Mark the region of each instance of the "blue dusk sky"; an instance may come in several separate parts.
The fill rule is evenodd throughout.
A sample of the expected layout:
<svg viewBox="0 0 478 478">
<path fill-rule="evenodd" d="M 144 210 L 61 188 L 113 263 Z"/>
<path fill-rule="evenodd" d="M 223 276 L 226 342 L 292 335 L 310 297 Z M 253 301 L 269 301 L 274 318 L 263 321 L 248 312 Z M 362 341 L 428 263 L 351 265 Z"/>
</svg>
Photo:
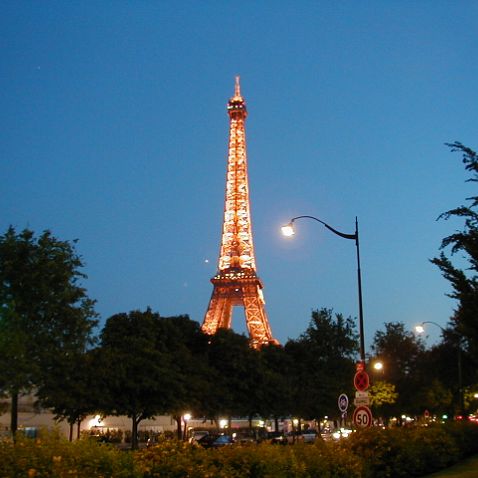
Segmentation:
<svg viewBox="0 0 478 478">
<path fill-rule="evenodd" d="M 438 254 L 441 240 L 463 225 L 458 221 L 436 221 L 440 213 L 459 205 L 476 192 L 463 167 L 459 153 L 451 153 L 444 143 L 457 140 L 476 150 L 478 146 L 478 2 L 474 1 L 187 1 L 6 1 L 2 2 L 0 22 L 1 165 L 0 226 L 3 234 L 10 224 L 40 232 L 49 228 L 59 239 L 78 239 L 77 250 L 86 262 L 86 288 L 104 322 L 111 314 L 150 307 L 164 316 L 184 314 L 201 323 L 213 288 L 209 280 L 216 272 L 223 215 L 228 136 L 227 100 L 234 94 L 234 75 L 239 75 L 249 114 L 246 125 L 252 217 L 257 267 L 261 278 L 272 332 L 282 343 L 305 332 L 313 309 L 326 307 L 354 318 L 358 316 L 355 243 L 336 236 L 314 221 L 299 221 L 294 239 L 282 238 L 279 227 L 295 215 L 315 215 L 342 232 L 354 233 L 355 216 L 359 218 L 366 347 L 386 322 L 403 321 L 410 330 L 419 322 L 432 320 L 444 326 L 454 311 L 448 283 L 428 260 Z M 244 316 L 238 311 L 233 318 L 234 331 L 245 332 Z M 429 328 L 429 344 L 439 338 L 439 328 Z"/>
</svg>

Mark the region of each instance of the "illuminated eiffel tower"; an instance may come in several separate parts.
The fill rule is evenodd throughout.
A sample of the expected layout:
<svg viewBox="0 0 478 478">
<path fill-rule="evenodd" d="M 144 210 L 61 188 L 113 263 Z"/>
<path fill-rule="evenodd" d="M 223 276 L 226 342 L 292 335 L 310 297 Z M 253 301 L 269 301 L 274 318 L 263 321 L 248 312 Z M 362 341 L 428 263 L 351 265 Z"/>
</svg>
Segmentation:
<svg viewBox="0 0 478 478">
<path fill-rule="evenodd" d="M 224 220 L 218 267 L 218 272 L 211 280 L 214 287 L 202 327 L 205 333 L 212 335 L 222 328 L 231 328 L 233 306 L 244 306 L 246 323 L 252 347 L 256 348 L 269 343 L 279 343 L 272 336 L 266 312 L 262 289 L 263 285 L 256 272 L 250 212 L 245 131 L 245 121 L 247 114 L 245 101 L 241 95 L 239 77 L 236 77 L 234 96 L 229 100 L 227 108 L 230 119 L 229 141 Z"/>
</svg>

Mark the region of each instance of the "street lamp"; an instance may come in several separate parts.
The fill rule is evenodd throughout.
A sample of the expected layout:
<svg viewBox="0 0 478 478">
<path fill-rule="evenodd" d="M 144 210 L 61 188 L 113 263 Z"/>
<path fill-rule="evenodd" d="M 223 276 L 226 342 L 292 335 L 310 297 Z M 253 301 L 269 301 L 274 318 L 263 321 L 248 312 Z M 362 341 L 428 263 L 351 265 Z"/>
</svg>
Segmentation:
<svg viewBox="0 0 478 478">
<path fill-rule="evenodd" d="M 452 334 L 457 338 L 457 343 L 458 355 L 457 359 L 458 379 L 458 386 L 460 414 L 464 413 L 464 400 L 462 380 L 462 361 L 461 354 L 462 356 L 461 345 L 461 336 L 453 330 Z M 439 324 L 433 321 L 425 321 L 415 327 L 416 333 L 421 334 L 425 331 L 424 324 L 431 324 L 439 327 L 444 335 L 446 334 L 446 330 Z"/>
<path fill-rule="evenodd" d="M 364 330 L 363 317 L 362 292 L 361 278 L 360 257 L 358 223 L 357 217 L 355 221 L 355 234 L 346 234 L 338 231 L 323 221 L 316 217 L 307 215 L 303 215 L 292 218 L 289 223 L 281 228 L 283 235 L 290 237 L 295 234 L 294 223 L 297 219 L 305 218 L 314 220 L 320 223 L 336 235 L 346 239 L 354 240 L 356 245 L 357 265 L 358 294 L 359 298 L 359 324 L 360 346 L 360 354 L 361 362 L 365 364 Z"/>
<path fill-rule="evenodd" d="M 378 361 L 374 363 L 373 368 L 377 371 L 382 371 L 383 369 L 383 363 L 380 361 Z"/>
<path fill-rule="evenodd" d="M 183 416 L 184 428 L 183 435 L 183 439 L 184 441 L 187 440 L 188 428 L 187 426 L 189 421 L 191 418 L 191 414 L 189 413 L 185 413 Z"/>
</svg>

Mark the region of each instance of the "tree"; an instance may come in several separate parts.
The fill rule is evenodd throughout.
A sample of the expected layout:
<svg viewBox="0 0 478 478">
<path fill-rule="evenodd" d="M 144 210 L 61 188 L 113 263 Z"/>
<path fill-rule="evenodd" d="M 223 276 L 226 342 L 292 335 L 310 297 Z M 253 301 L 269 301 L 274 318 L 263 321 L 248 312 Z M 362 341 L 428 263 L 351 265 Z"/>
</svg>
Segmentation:
<svg viewBox="0 0 478 478">
<path fill-rule="evenodd" d="M 447 413 L 451 410 L 453 399 L 453 395 L 450 389 L 445 386 L 439 379 L 433 378 L 430 383 L 420 389 L 419 395 L 419 402 L 423 409 L 421 412 L 427 410 L 437 415 Z"/>
<path fill-rule="evenodd" d="M 229 329 L 219 329 L 217 333 L 209 337 L 208 352 L 208 361 L 211 372 L 210 382 L 211 386 L 210 393 L 206 404 L 206 416 L 216 419 L 220 414 L 229 417 L 234 415 L 245 416 L 249 415 L 252 411 L 253 396 L 254 392 L 253 388 L 257 386 L 257 382 L 254 378 L 256 359 L 258 352 L 250 347 L 248 338 Z"/>
<path fill-rule="evenodd" d="M 171 349 L 179 344 L 176 340 L 172 343 L 171 323 L 149 309 L 143 312 L 138 310 L 114 315 L 107 320 L 101 334 L 101 345 L 96 351 L 97 361 L 96 365 L 102 374 L 99 385 L 103 393 L 100 409 L 106 415 L 125 415 L 132 419 L 132 448 L 138 448 L 137 436 L 138 426 L 141 421 L 161 413 L 166 413 L 177 409 L 178 403 L 184 396 L 187 383 L 186 378 L 181 369 L 176 354 L 171 353 Z"/>
<path fill-rule="evenodd" d="M 75 250 L 75 242 L 60 241 L 47 230 L 37 237 L 28 228 L 19 233 L 11 226 L 6 233 L 0 237 L 0 386 L 11 398 L 11 430 L 14 435 L 17 428 L 17 411 L 18 395 L 41 385 L 43 379 L 51 373 L 59 357 L 85 349 L 92 339 L 92 332 L 97 323 L 95 319 L 94 302 L 87 297 L 86 291 L 80 284 L 81 280 L 86 279 L 86 275 L 80 271 L 84 263 Z"/>
<path fill-rule="evenodd" d="M 161 319 L 162 331 L 161 335 L 162 339 L 161 350 L 166 351 L 174 357 L 174 363 L 179 372 L 177 378 L 180 385 L 175 396 L 174 404 L 169 410 L 176 421 L 178 439 L 182 438 L 182 419 L 185 413 L 192 413 L 197 414 L 202 408 L 201 404 L 209 399 L 208 388 L 209 390 L 210 369 L 207 362 L 207 349 L 209 337 L 201 331 L 199 323 L 191 320 L 188 316 L 184 315 Z"/>
<path fill-rule="evenodd" d="M 453 328 L 447 328 L 442 331 L 442 340 L 425 351 L 420 361 L 418 372 L 420 376 L 420 394 L 424 399 L 422 412 L 426 407 L 430 412 L 443 413 L 451 415 L 463 413 L 460 385 L 463 379 L 473 375 L 474 367 L 469 365 L 471 362 L 467 353 L 460 348 L 455 334 Z M 438 396 L 441 394 L 444 399 L 440 403 L 440 407 L 425 405 L 432 394 Z M 452 396 L 452 400 L 448 400 L 448 395 Z M 441 387 L 443 393 L 439 392 Z"/>
<path fill-rule="evenodd" d="M 70 427 L 69 440 L 73 440 L 73 426 L 77 424 L 77 439 L 80 439 L 80 429 L 82 420 L 97 410 L 100 402 L 97 385 L 97 368 L 94 362 L 94 350 L 81 353 L 69 354 L 57 359 L 57 363 L 48 377 L 44 379 L 42 384 L 38 389 L 37 394 L 43 406 L 52 410 L 57 420 L 66 420 Z"/>
<path fill-rule="evenodd" d="M 448 295 L 457 301 L 457 307 L 451 322 L 458 335 L 466 341 L 476 365 L 478 361 L 478 323 L 476 319 L 478 315 L 478 207 L 478 196 L 467 197 L 468 205 L 463 205 L 450 210 L 440 215 L 439 219 L 459 218 L 464 220 L 464 226 L 462 231 L 458 231 L 444 238 L 441 245 L 441 254 L 430 261 L 437 265 L 445 279 L 449 281 L 452 287 L 452 292 Z M 454 152 L 461 152 L 465 169 L 472 174 L 466 182 L 478 182 L 478 153 L 458 142 L 446 144 Z M 451 256 L 460 253 L 467 262 L 469 267 L 465 270 L 454 265 L 452 261 L 443 251 L 451 246 Z"/>
<path fill-rule="evenodd" d="M 297 416 L 308 419 L 316 419 L 326 415 L 337 415 L 337 399 L 341 392 L 351 392 L 355 367 L 354 363 L 358 349 L 358 338 L 353 320 L 349 316 L 346 320 L 341 313 L 333 315 L 332 309 L 323 308 L 312 312 L 311 320 L 307 329 L 297 340 L 289 340 L 284 347 L 292 367 L 287 372 L 291 381 L 292 399 L 292 413 Z"/>
<path fill-rule="evenodd" d="M 259 349 L 262 377 L 257 385 L 260 389 L 260 399 L 261 403 L 260 414 L 265 417 L 273 417 L 275 421 L 275 430 L 278 430 L 278 418 L 289 416 L 292 402 L 292 395 L 291 378 L 287 372 L 291 369 L 290 358 L 286 353 L 283 346 L 272 344 L 268 344 Z"/>
<path fill-rule="evenodd" d="M 395 404 L 398 398 L 395 385 L 381 380 L 376 380 L 370 387 L 368 391 L 370 399 L 370 404 L 376 412 L 381 414 L 383 416 L 388 417 L 388 410 L 389 406 Z"/>
<path fill-rule="evenodd" d="M 420 384 L 420 378 L 417 372 L 421 358 L 425 350 L 423 341 L 412 332 L 405 329 L 404 323 L 400 322 L 390 322 L 385 324 L 385 331 L 376 331 L 372 346 L 373 353 L 384 363 L 383 380 L 396 386 L 398 397 L 394 408 L 395 412 L 400 413 L 406 411 L 411 413 L 415 411 L 417 406 L 416 392 Z"/>
</svg>

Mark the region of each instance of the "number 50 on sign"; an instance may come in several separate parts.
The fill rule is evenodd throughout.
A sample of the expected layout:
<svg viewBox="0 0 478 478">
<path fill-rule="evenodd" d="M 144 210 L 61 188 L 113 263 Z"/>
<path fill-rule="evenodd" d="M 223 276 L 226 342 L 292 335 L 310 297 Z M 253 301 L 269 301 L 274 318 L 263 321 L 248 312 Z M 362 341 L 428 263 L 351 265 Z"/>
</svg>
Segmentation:
<svg viewBox="0 0 478 478">
<path fill-rule="evenodd" d="M 367 406 L 359 406 L 354 410 L 353 417 L 353 421 L 356 427 L 363 428 L 370 427 L 372 424 L 372 414 L 370 410 Z"/>
</svg>

